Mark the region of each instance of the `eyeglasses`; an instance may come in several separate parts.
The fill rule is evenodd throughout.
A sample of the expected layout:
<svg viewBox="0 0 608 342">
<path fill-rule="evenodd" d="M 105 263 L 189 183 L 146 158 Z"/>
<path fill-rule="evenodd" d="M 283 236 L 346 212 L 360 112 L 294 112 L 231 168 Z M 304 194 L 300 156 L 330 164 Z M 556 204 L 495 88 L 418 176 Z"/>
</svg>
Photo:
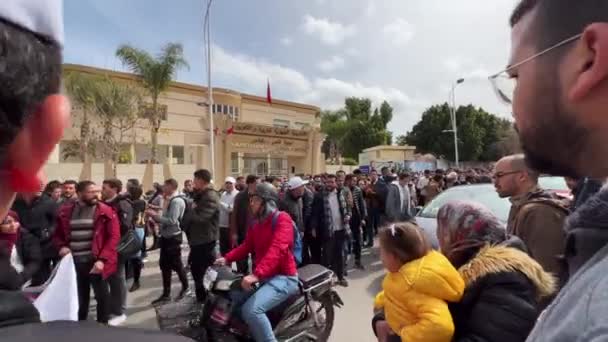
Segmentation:
<svg viewBox="0 0 608 342">
<path fill-rule="evenodd" d="M 537 58 L 549 52 L 576 40 L 582 37 L 582 33 L 566 39 L 544 50 L 521 61 L 508 67 L 508 68 L 500 72 L 489 77 L 491 83 L 494 90 L 501 101 L 508 105 L 512 104 L 513 95 L 517 84 L 517 78 L 509 74 L 509 71 Z"/>
<path fill-rule="evenodd" d="M 518 171 L 514 171 L 500 172 L 496 173 L 491 177 L 496 180 L 506 176 L 509 175 L 518 173 L 523 172 L 520 170 L 516 170 Z"/>
</svg>

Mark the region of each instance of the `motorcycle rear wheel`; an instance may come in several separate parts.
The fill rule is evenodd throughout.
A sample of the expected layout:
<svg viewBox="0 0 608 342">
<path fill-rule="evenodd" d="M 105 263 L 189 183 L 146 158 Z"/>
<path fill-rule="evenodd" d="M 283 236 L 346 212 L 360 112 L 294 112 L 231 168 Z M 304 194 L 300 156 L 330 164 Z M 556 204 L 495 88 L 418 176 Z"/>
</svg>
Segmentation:
<svg viewBox="0 0 608 342">
<path fill-rule="evenodd" d="M 325 325 L 319 329 L 315 329 L 315 334 L 320 342 L 326 342 L 331 334 L 333 328 L 335 316 L 334 305 L 331 295 L 327 294 L 323 296 L 318 301 L 321 305 L 316 311 L 318 315 L 319 315 L 323 309 L 325 312 Z"/>
</svg>

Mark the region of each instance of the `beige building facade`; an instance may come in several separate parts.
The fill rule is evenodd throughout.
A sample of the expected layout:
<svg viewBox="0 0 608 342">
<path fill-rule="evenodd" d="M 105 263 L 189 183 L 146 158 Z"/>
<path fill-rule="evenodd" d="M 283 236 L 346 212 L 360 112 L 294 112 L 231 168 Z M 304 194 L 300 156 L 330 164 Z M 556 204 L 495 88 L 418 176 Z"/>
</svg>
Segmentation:
<svg viewBox="0 0 608 342">
<path fill-rule="evenodd" d="M 325 168 L 321 147 L 324 137 L 320 130 L 320 109 L 314 106 L 274 99 L 270 105 L 265 98 L 220 88 L 213 88 L 213 103 L 211 107 L 215 130 L 210 130 L 207 100 L 207 88 L 173 81 L 170 88 L 160 96 L 159 102 L 167 109 L 158 136 L 157 162 L 151 163 L 150 144 L 151 138 L 149 125 L 145 119 L 138 120 L 136 126 L 124 135 L 120 161 L 116 166 L 117 177 L 123 181 L 129 178 L 160 182 L 169 177 L 175 178 L 181 182 L 192 177 L 192 173 L 199 168 L 211 169 L 210 139 L 214 139 L 215 151 L 215 180 L 222 180 L 227 176 L 255 174 L 259 176 L 272 175 L 288 176 L 296 174 L 313 174 L 323 172 Z M 107 177 L 108 171 L 107 161 L 93 155 L 88 156 L 92 162 L 90 166 L 84 165 L 80 157 L 69 155 L 69 149 L 80 136 L 80 124 L 82 120 L 82 111 L 76 105 L 72 114 L 73 126 L 66 131 L 62 140 L 55 150 L 46 167 L 48 179 L 77 179 L 85 177 L 98 182 Z M 116 80 L 137 83 L 137 77 L 128 73 L 118 72 L 78 65 L 64 65 L 64 71 L 108 76 Z M 153 173 L 148 177 L 144 177 L 147 164 L 148 173 Z M 100 130 L 93 120 L 93 130 Z"/>
<path fill-rule="evenodd" d="M 378 169 L 383 166 L 387 166 L 391 167 L 396 166 L 403 166 L 405 162 L 415 160 L 415 152 L 416 148 L 413 146 L 403 146 L 381 145 L 380 146 L 376 146 L 363 150 L 363 152 L 359 154 L 359 165 L 373 169 Z"/>
</svg>

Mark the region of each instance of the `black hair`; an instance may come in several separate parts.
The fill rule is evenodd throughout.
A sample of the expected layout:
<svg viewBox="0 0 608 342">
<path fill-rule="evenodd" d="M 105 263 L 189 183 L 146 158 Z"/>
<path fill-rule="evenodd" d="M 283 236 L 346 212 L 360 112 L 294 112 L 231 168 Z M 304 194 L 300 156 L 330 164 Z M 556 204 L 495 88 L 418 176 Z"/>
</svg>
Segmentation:
<svg viewBox="0 0 608 342">
<path fill-rule="evenodd" d="M 131 200 L 137 200 L 141 198 L 143 194 L 143 189 L 140 187 L 129 187 L 127 191 L 128 191 L 129 195 Z"/>
<path fill-rule="evenodd" d="M 337 179 L 337 176 L 333 174 L 328 174 L 326 177 L 326 179 Z"/>
<path fill-rule="evenodd" d="M 352 174 L 349 174 L 345 176 L 345 181 L 350 181 L 354 179 L 352 178 L 356 177 Z"/>
<path fill-rule="evenodd" d="M 242 180 L 245 180 L 245 177 L 243 176 L 238 176 L 236 179 L 237 183 L 238 182 Z"/>
<path fill-rule="evenodd" d="M 248 175 L 246 179 L 246 184 L 252 184 L 257 183 L 258 179 L 259 178 L 255 175 Z"/>
<path fill-rule="evenodd" d="M 117 193 L 123 192 L 122 191 L 122 182 L 118 179 L 106 179 L 108 180 L 104 180 L 102 184 L 104 185 L 108 185 L 110 188 L 115 189 Z"/>
<path fill-rule="evenodd" d="M 402 172 L 404 173 L 400 173 L 398 178 L 401 180 L 405 179 L 410 177 L 410 174 L 406 172 Z"/>
<path fill-rule="evenodd" d="M 47 96 L 60 92 L 62 55 L 60 45 L 48 38 L 38 35 L 0 18 L 0 85 L 0 146 L 0 163 L 6 155 L 6 150 L 13 141 L 29 117 L 44 100 Z"/>
<path fill-rule="evenodd" d="M 164 185 L 166 186 L 170 186 L 175 189 L 179 188 L 178 187 L 178 183 L 175 179 L 171 178 L 170 178 L 166 180 L 165 179 Z"/>
<path fill-rule="evenodd" d="M 346 172 L 343 170 L 339 170 L 335 173 L 337 174 L 335 175 L 342 174 L 346 175 Z"/>
<path fill-rule="evenodd" d="M 57 181 L 59 180 L 54 180 L 49 182 L 48 182 L 45 187 L 43 192 L 49 194 L 50 194 L 57 188 L 61 187 L 61 182 Z"/>
<path fill-rule="evenodd" d="M 385 171 L 389 171 L 389 168 L 386 166 L 385 166 L 381 168 L 381 173 L 384 173 Z"/>
<path fill-rule="evenodd" d="M 270 183 L 272 183 L 277 180 L 277 177 L 273 176 L 268 176 L 265 178 L 265 182 Z"/>
<path fill-rule="evenodd" d="M 356 169 L 351 172 L 355 175 L 359 175 L 363 173 L 362 172 L 360 169 Z"/>
<path fill-rule="evenodd" d="M 128 188 L 133 187 L 140 187 L 140 183 L 138 179 L 132 178 L 127 180 L 127 186 Z"/>
<path fill-rule="evenodd" d="M 197 179 L 202 180 L 208 183 L 210 183 L 212 178 L 211 172 L 205 169 L 199 169 L 201 170 L 197 170 L 194 174 L 194 178 Z"/>
<path fill-rule="evenodd" d="M 77 186 L 78 184 L 79 183 L 74 180 L 67 180 L 65 181 L 64 181 L 63 185 L 72 185 Z"/>
<path fill-rule="evenodd" d="M 85 191 L 89 186 L 95 185 L 95 183 L 91 181 L 87 180 L 83 181 L 81 181 L 77 183 L 76 188 L 77 193 L 81 193 Z"/>
<path fill-rule="evenodd" d="M 533 35 L 532 42 L 539 50 L 548 48 L 552 45 L 580 33 L 589 25 L 595 22 L 608 22 L 608 2 L 604 0 L 522 0 L 516 7 L 511 16 L 510 21 L 511 26 L 517 25 L 525 16 L 534 11 L 535 18 L 530 31 Z"/>
</svg>

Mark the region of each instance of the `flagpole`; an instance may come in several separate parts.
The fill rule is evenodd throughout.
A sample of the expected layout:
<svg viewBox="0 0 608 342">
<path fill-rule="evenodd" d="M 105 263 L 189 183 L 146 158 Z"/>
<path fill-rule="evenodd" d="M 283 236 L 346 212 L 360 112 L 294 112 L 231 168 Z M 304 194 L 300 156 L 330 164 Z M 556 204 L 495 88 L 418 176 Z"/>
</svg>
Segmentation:
<svg viewBox="0 0 608 342">
<path fill-rule="evenodd" d="M 215 146 L 214 141 L 215 135 L 214 124 L 213 101 L 211 81 L 211 46 L 210 23 L 210 14 L 211 0 L 209 0 L 207 18 L 207 28 L 206 26 L 207 36 L 206 40 L 207 46 L 207 79 L 208 101 L 208 108 L 210 128 L 210 146 L 211 170 L 212 180 L 215 176 Z"/>
</svg>

